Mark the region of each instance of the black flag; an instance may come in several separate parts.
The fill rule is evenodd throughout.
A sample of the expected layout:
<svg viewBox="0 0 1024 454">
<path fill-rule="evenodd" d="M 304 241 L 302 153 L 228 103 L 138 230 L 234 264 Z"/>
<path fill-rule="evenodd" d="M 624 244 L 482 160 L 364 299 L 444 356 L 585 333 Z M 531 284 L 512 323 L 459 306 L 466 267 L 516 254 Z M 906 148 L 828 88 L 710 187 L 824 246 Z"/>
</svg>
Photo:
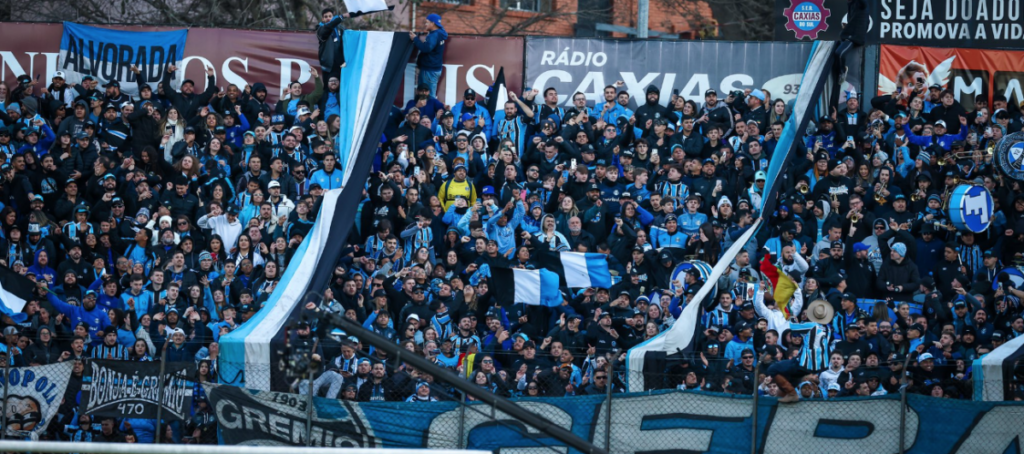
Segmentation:
<svg viewBox="0 0 1024 454">
<path fill-rule="evenodd" d="M 487 103 L 486 108 L 493 118 L 496 111 L 504 108 L 504 105 L 508 100 L 507 88 L 505 82 L 503 67 L 501 67 L 494 83 L 488 88 L 487 97 Z"/>
</svg>

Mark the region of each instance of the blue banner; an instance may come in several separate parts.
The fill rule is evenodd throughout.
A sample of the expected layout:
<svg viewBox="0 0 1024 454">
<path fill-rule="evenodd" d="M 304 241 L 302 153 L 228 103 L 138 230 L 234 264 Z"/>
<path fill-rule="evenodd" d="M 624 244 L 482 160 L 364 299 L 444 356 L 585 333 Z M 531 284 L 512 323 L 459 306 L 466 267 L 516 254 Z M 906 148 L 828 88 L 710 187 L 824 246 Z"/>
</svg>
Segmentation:
<svg viewBox="0 0 1024 454">
<path fill-rule="evenodd" d="M 66 82 L 79 84 L 85 76 L 90 76 L 99 82 L 100 87 L 112 81 L 118 81 L 121 91 L 133 96 L 138 94 L 140 76 L 155 91 L 169 65 L 180 66 L 184 53 L 188 31 L 144 32 L 122 31 L 64 22 L 64 31 L 61 40 L 58 69 L 64 72 Z M 138 76 L 131 71 L 132 64 L 136 66 L 143 72 Z"/>
<path fill-rule="evenodd" d="M 462 411 L 457 402 L 401 402 L 359 403 L 323 398 L 313 398 L 312 446 L 457 449 L 498 451 L 504 449 L 563 445 L 531 427 L 524 436 L 521 423 L 497 411 L 493 420 L 490 406 L 476 404 Z M 670 391 L 614 396 L 609 452 L 663 451 L 668 452 L 708 452 L 745 454 L 751 452 L 752 399 L 747 396 Z M 815 400 L 783 405 L 768 396 L 759 400 L 756 420 L 758 452 L 898 452 L 901 402 L 898 395 L 828 401 Z M 1014 402 L 986 403 L 934 398 L 909 394 L 905 441 L 908 453 L 1002 453 L 1015 445 L 1022 430 L 1019 417 L 1024 406 Z M 216 412 L 222 444 L 306 446 L 306 396 L 271 392 L 257 392 L 230 386 L 209 385 L 207 393 Z M 607 407 L 604 396 L 575 397 L 519 400 L 521 406 L 604 448 Z"/>
</svg>

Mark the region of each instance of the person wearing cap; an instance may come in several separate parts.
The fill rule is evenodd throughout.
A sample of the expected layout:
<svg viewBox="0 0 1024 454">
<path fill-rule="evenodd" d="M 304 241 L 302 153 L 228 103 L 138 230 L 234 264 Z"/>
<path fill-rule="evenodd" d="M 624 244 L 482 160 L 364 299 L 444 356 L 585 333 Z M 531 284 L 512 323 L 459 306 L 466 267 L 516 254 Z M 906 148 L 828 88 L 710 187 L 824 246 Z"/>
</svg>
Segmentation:
<svg viewBox="0 0 1024 454">
<path fill-rule="evenodd" d="M 462 198 L 469 205 L 475 203 L 477 199 L 476 188 L 474 184 L 467 180 L 468 172 L 466 165 L 462 163 L 455 163 L 452 175 L 448 180 L 441 184 L 438 190 L 438 197 L 447 213 L 456 207 L 456 199 Z"/>
<path fill-rule="evenodd" d="M 409 32 L 409 37 L 419 52 L 416 61 L 418 71 L 417 84 L 429 86 L 429 96 L 435 96 L 437 85 L 443 66 L 443 56 L 448 34 L 443 26 L 441 16 L 437 14 L 429 14 L 424 18 L 423 27 L 426 33 Z"/>
<path fill-rule="evenodd" d="M 162 204 L 169 207 L 171 216 L 175 217 L 184 216 L 194 220 L 199 207 L 199 201 L 196 195 L 192 193 L 189 189 L 191 182 L 187 177 L 180 175 L 173 180 L 174 188 L 172 191 L 165 191 L 161 199 Z"/>
<path fill-rule="evenodd" d="M 463 94 L 463 101 L 452 106 L 452 112 L 455 118 L 458 118 L 461 126 L 465 129 L 470 131 L 470 135 L 474 137 L 480 133 L 484 133 L 485 139 L 492 136 L 493 121 L 490 114 L 487 110 L 485 105 L 481 104 L 478 99 L 478 93 L 471 88 L 467 88 Z M 467 125 L 473 125 L 468 128 Z"/>
<path fill-rule="evenodd" d="M 827 152 L 827 156 L 834 154 L 839 150 L 845 141 L 845 137 L 840 138 L 839 134 L 835 129 L 834 121 L 831 117 L 826 115 L 819 118 L 817 124 L 817 129 L 815 133 L 806 137 L 805 142 L 806 148 L 814 153 L 821 151 Z"/>
<path fill-rule="evenodd" d="M 937 145 L 946 151 L 950 150 L 953 142 L 958 141 L 965 141 L 969 132 L 967 125 L 967 119 L 963 116 L 958 116 L 959 131 L 955 134 L 948 134 L 946 130 L 952 130 L 948 125 L 946 121 L 942 119 L 935 120 L 933 124 L 933 134 L 929 136 L 918 135 L 913 132 L 908 125 L 904 125 L 904 132 L 907 136 L 910 143 L 924 148 L 932 146 L 933 144 Z"/>
<path fill-rule="evenodd" d="M 742 122 L 749 125 L 752 122 L 757 125 L 758 135 L 763 135 L 767 132 L 769 125 L 769 114 L 766 108 L 766 103 L 772 102 L 766 96 L 765 92 L 758 88 L 754 88 L 746 98 L 746 102 L 749 109 L 742 117 Z"/>
<path fill-rule="evenodd" d="M 887 249 L 889 253 L 880 270 L 876 284 L 876 289 L 882 297 L 891 298 L 897 301 L 911 301 L 913 293 L 917 291 L 921 278 L 919 271 L 914 261 L 916 254 L 916 244 L 904 242 L 911 238 L 907 231 L 901 230 L 895 241 L 890 247 L 882 243 L 883 254 Z"/>
</svg>

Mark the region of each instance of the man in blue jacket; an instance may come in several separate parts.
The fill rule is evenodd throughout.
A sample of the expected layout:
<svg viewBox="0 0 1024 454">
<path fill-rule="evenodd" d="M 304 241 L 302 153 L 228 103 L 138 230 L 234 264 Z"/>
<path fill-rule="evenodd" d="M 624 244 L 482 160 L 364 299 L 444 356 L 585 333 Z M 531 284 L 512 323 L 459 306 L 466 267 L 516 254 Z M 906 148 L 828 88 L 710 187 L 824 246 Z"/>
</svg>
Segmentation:
<svg viewBox="0 0 1024 454">
<path fill-rule="evenodd" d="M 419 69 L 418 84 L 426 84 L 429 88 L 429 96 L 434 97 L 443 65 L 443 53 L 448 34 L 441 24 L 441 15 L 431 14 L 426 17 L 425 27 L 428 32 L 423 36 L 417 36 L 415 32 L 410 32 L 409 35 L 419 52 L 417 59 L 417 65 Z"/>
</svg>

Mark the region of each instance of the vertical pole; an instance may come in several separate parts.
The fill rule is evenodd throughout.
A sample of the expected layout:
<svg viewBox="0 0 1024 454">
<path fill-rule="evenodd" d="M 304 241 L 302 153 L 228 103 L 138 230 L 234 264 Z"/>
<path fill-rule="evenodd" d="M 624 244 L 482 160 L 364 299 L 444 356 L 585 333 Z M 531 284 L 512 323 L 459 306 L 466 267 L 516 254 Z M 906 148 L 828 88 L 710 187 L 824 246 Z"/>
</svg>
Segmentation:
<svg viewBox="0 0 1024 454">
<path fill-rule="evenodd" d="M 638 8 L 637 31 L 637 37 L 641 39 L 648 39 L 648 27 L 649 5 L 649 0 L 638 0 Z"/>
<path fill-rule="evenodd" d="M 12 358 L 12 349 L 11 345 L 7 345 L 7 357 L 4 366 L 4 377 L 3 382 L 4 386 L 2 414 L 2 431 L 0 431 L 0 440 L 5 439 L 7 431 L 7 404 L 9 392 L 9 375 L 10 365 Z"/>
<path fill-rule="evenodd" d="M 312 446 L 312 428 L 313 406 L 314 381 L 311 373 L 307 379 L 308 383 L 308 390 L 306 424 L 307 446 Z"/>
<path fill-rule="evenodd" d="M 606 379 L 606 401 L 607 409 L 605 421 L 605 430 L 604 439 L 605 449 L 607 452 L 611 452 L 610 440 L 611 424 L 612 402 L 613 379 L 612 375 L 617 357 L 613 357 L 612 360 L 608 362 L 607 371 L 608 376 Z"/>
<path fill-rule="evenodd" d="M 458 426 L 458 436 L 457 449 L 465 449 L 465 425 L 466 407 L 468 404 L 466 401 L 466 395 L 464 391 L 459 391 L 460 399 L 460 414 Z"/>
<path fill-rule="evenodd" d="M 759 377 L 759 371 L 761 363 L 760 360 L 755 366 L 755 372 L 754 376 L 755 382 L 755 387 L 752 398 L 752 411 L 751 416 L 752 420 L 751 425 L 752 425 L 751 432 L 751 454 L 757 454 L 757 438 L 758 416 L 759 393 L 757 387 L 758 383 L 760 382 Z"/>
<path fill-rule="evenodd" d="M 904 454 L 906 449 L 905 443 L 906 427 L 907 399 L 907 395 L 906 391 L 907 387 L 907 370 L 910 360 L 910 355 L 908 354 L 901 371 L 900 386 L 901 401 L 900 412 L 899 441 L 899 454 Z"/>
<path fill-rule="evenodd" d="M 411 30 L 414 34 L 416 31 L 416 25 L 417 7 L 418 5 L 416 1 L 412 1 L 411 20 L 411 25 L 410 23 Z"/>
<path fill-rule="evenodd" d="M 166 363 L 166 354 L 170 339 L 168 336 L 162 348 L 160 361 L 157 396 L 157 411 L 156 420 L 157 430 L 155 436 L 155 443 L 160 444 L 164 430 L 161 423 L 164 403 L 164 389 L 165 385 L 164 378 Z"/>
</svg>

